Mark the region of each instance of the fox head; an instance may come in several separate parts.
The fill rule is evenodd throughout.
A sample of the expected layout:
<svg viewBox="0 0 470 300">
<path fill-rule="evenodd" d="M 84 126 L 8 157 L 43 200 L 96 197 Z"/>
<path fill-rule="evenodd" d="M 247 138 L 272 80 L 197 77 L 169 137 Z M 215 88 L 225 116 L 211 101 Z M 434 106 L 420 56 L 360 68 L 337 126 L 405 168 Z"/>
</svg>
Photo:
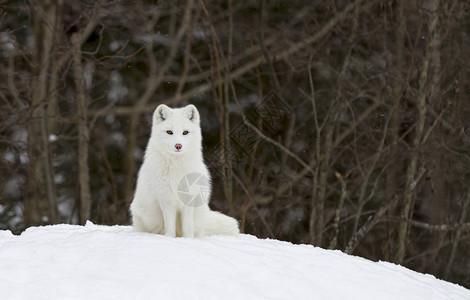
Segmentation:
<svg viewBox="0 0 470 300">
<path fill-rule="evenodd" d="M 155 147 L 163 151 L 169 152 L 175 155 L 180 155 L 186 153 L 193 153 L 201 150 L 202 140 L 200 125 L 200 116 L 198 111 L 194 105 L 190 105 L 180 108 L 171 108 L 161 103 L 156 109 L 153 115 L 152 136 Z"/>
</svg>

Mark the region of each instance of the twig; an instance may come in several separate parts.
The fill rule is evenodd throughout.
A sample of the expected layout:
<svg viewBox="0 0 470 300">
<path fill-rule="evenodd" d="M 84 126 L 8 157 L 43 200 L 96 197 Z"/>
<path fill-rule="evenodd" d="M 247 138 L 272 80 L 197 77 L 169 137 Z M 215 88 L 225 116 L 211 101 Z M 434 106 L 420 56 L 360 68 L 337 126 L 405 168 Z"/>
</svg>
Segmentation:
<svg viewBox="0 0 470 300">
<path fill-rule="evenodd" d="M 360 229 L 356 232 L 355 232 L 345 248 L 344 252 L 348 254 L 352 254 L 366 234 L 377 224 L 385 213 L 387 211 L 396 203 L 398 198 L 394 200 L 381 206 L 377 212 L 374 216 L 370 216 Z"/>
</svg>

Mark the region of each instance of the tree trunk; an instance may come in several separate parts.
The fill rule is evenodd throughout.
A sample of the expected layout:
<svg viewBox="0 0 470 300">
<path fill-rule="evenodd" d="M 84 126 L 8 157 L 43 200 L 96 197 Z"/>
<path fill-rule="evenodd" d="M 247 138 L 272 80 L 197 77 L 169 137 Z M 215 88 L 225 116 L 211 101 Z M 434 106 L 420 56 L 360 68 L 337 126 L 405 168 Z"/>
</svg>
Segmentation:
<svg viewBox="0 0 470 300">
<path fill-rule="evenodd" d="M 445 169 L 445 164 L 442 163 L 445 159 L 442 154 L 442 149 L 438 145 L 443 134 L 442 127 L 435 126 L 432 133 L 434 142 L 430 142 L 426 149 L 434 150 L 430 156 L 430 170 L 431 192 L 426 199 L 427 216 L 430 223 L 437 224 L 445 224 L 449 215 L 449 211 L 450 195 L 448 189 L 448 180 L 441 177 L 440 175 L 443 169 Z M 441 72 L 440 52 L 441 34 L 437 29 L 431 44 L 431 84 L 429 96 L 430 100 L 430 106 L 437 112 L 444 109 L 445 104 L 442 101 L 440 87 L 441 80 L 440 76 Z M 424 270 L 428 272 L 437 273 L 439 264 L 434 263 L 438 260 L 440 250 L 443 246 L 447 232 L 440 231 L 431 235 L 431 239 L 428 248 L 435 250 L 428 259 L 427 265 L 431 267 Z M 434 21 L 437 22 L 439 15 L 438 11 L 439 7 L 439 1 L 432 0 L 426 3 Z"/>
<path fill-rule="evenodd" d="M 46 0 L 38 4 L 35 4 L 34 9 L 36 13 L 35 24 L 35 52 L 33 56 L 34 73 L 35 75 L 32 84 L 32 113 L 31 120 L 28 127 L 28 156 L 31 168 L 28 174 L 28 199 L 25 205 L 25 224 L 26 226 L 44 223 L 56 223 L 59 221 L 56 198 L 56 193 L 49 140 L 47 108 L 48 104 L 48 78 L 54 41 L 54 34 L 53 30 L 57 21 L 57 12 L 58 6 L 56 2 L 51 0 Z"/>
<path fill-rule="evenodd" d="M 73 61 L 74 74 L 76 89 L 78 136 L 78 153 L 79 175 L 80 194 L 79 209 L 79 219 L 81 224 L 85 224 L 90 218 L 91 210 L 91 197 L 89 181 L 89 171 L 88 160 L 89 140 L 88 117 L 88 112 L 84 79 L 83 74 L 83 68 L 81 60 L 80 34 L 73 34 L 71 39 L 72 43 Z"/>
<path fill-rule="evenodd" d="M 431 58 L 432 46 L 435 42 L 437 29 L 438 17 L 437 11 L 432 16 L 429 27 L 429 39 L 427 42 L 425 47 L 423 61 L 421 70 L 419 74 L 419 86 L 417 100 L 417 104 L 418 114 L 415 135 L 412 142 L 411 157 L 407 170 L 406 175 L 405 191 L 404 191 L 401 214 L 402 221 L 399 226 L 398 239 L 397 243 L 398 248 L 395 260 L 396 264 L 402 264 L 406 253 L 406 245 L 408 234 L 408 220 L 411 216 L 413 209 L 415 190 L 418 178 L 417 174 L 419 159 L 419 152 L 423 135 L 425 123 L 426 123 L 426 113 L 427 109 L 426 104 L 426 100 L 428 77 L 428 71 Z M 431 0 L 435 3 L 435 7 L 438 7 L 439 0 Z"/>
<path fill-rule="evenodd" d="M 396 21 L 398 24 L 398 28 L 395 39 L 395 48 L 394 59 L 390 59 L 390 64 L 393 68 L 391 84 L 391 89 L 390 99 L 392 103 L 392 107 L 390 111 L 391 116 L 389 128 L 388 143 L 390 146 L 390 150 L 388 154 L 388 158 L 390 162 L 390 166 L 387 171 L 386 176 L 386 191 L 387 203 L 391 203 L 396 198 L 399 188 L 398 176 L 403 164 L 400 155 L 398 143 L 402 111 L 400 104 L 405 85 L 404 58 L 404 50 L 406 22 L 406 18 L 403 12 L 404 8 L 403 0 L 397 0 L 397 16 Z M 390 246 L 386 254 L 388 259 L 392 259 L 393 247 Z M 393 229 L 388 232 L 389 237 L 395 233 Z M 391 214 L 393 210 L 389 210 L 388 213 Z"/>
</svg>

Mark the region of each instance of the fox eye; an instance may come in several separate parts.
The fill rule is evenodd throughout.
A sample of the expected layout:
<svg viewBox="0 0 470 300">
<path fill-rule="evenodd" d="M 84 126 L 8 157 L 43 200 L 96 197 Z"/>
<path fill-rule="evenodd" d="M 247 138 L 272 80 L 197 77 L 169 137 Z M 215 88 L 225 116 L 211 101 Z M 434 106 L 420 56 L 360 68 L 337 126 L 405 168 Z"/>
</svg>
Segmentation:
<svg viewBox="0 0 470 300">
<path fill-rule="evenodd" d="M 171 135 L 174 133 L 170 130 L 166 131 L 167 134 Z"/>
<path fill-rule="evenodd" d="M 188 131 L 184 131 L 183 134 L 183 135 L 187 135 L 189 132 Z"/>
</svg>

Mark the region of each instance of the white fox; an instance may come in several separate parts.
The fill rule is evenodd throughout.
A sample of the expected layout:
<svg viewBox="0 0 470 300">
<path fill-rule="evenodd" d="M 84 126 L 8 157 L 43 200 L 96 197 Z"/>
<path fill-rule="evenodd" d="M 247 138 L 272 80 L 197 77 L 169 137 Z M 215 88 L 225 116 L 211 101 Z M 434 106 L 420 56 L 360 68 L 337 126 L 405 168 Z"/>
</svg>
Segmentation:
<svg viewBox="0 0 470 300">
<path fill-rule="evenodd" d="M 199 113 L 194 105 L 172 109 L 163 104 L 158 106 L 153 115 L 153 122 L 151 135 L 148 142 L 143 163 L 139 171 L 134 199 L 130 207 L 134 231 L 162 234 L 167 236 L 198 237 L 215 234 L 235 235 L 239 233 L 238 223 L 235 219 L 215 211 L 211 211 L 208 204 L 211 192 L 210 174 L 203 160 L 202 151 L 202 138 Z"/>
</svg>

